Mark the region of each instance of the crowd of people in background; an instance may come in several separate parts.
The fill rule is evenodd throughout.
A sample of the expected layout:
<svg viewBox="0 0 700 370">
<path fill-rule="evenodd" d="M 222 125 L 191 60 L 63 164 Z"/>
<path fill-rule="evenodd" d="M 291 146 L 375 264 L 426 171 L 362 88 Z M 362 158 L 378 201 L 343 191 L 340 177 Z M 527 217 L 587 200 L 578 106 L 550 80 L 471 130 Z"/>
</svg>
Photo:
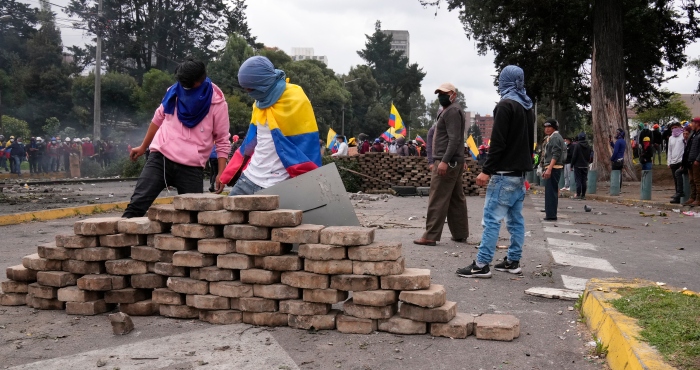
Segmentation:
<svg viewBox="0 0 700 370">
<path fill-rule="evenodd" d="M 371 139 L 365 133 L 359 133 L 356 145 L 358 154 L 374 153 L 379 152 L 395 154 L 402 156 L 409 156 L 428 157 L 428 152 L 425 141 L 418 136 L 416 140 L 408 140 L 404 137 L 393 137 L 388 140 L 382 137 Z M 337 135 L 335 138 L 338 144 L 328 149 L 321 140 L 322 154 L 326 154 L 326 148 L 331 156 L 339 156 L 348 155 L 348 141 L 343 135 Z"/>
</svg>

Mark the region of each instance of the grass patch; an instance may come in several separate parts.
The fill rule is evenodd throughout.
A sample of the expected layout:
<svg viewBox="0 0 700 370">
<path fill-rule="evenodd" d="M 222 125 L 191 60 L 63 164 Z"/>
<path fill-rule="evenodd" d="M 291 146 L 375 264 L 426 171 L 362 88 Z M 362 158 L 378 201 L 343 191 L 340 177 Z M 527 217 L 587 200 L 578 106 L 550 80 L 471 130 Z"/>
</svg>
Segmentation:
<svg viewBox="0 0 700 370">
<path fill-rule="evenodd" d="M 622 297 L 611 302 L 616 309 L 627 316 L 637 319 L 641 328 L 640 339 L 655 347 L 671 365 L 686 370 L 700 370 L 700 297 L 687 295 L 681 293 L 668 291 L 658 287 L 644 287 L 646 288 L 626 289 L 617 291 Z"/>
</svg>

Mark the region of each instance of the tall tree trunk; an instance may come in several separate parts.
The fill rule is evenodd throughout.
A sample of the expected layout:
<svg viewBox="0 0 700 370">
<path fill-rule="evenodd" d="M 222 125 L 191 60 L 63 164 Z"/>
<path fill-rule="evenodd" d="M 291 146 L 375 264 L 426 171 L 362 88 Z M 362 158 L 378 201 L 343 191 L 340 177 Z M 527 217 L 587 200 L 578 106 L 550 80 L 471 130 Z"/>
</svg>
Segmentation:
<svg viewBox="0 0 700 370">
<path fill-rule="evenodd" d="M 625 154 L 625 167 L 622 175 L 629 179 L 638 180 L 632 165 L 632 151 L 630 146 L 626 112 L 624 67 L 623 56 L 623 5 L 621 1 L 595 0 L 593 11 L 593 45 L 591 79 L 591 102 L 595 156 L 593 168 L 597 170 L 599 180 L 608 179 L 611 168 L 610 158 L 612 153 L 610 138 L 614 136 L 618 128 L 623 129 L 626 135 L 627 147 Z"/>
</svg>

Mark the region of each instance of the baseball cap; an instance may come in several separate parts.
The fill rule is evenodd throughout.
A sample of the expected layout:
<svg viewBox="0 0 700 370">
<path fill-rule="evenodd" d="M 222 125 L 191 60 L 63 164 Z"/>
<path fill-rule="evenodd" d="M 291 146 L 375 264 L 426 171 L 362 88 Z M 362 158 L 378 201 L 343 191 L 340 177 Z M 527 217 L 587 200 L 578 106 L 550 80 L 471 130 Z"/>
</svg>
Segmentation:
<svg viewBox="0 0 700 370">
<path fill-rule="evenodd" d="M 544 122 L 544 127 L 553 127 L 554 129 L 558 129 L 558 121 L 554 119 L 549 119 Z"/>
<path fill-rule="evenodd" d="M 456 90 L 456 87 L 451 83 L 447 82 L 442 84 L 435 90 L 435 94 L 437 94 L 440 92 L 444 92 L 444 93 L 457 91 Z"/>
</svg>

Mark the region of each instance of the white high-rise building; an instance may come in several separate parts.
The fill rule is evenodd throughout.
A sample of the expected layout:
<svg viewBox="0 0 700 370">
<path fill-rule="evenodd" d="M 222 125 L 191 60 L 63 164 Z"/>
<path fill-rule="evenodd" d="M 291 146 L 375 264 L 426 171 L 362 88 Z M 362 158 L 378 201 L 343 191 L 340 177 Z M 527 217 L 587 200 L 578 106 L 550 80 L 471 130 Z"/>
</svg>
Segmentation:
<svg viewBox="0 0 700 370">
<path fill-rule="evenodd" d="M 296 61 L 305 60 L 318 60 L 328 66 L 328 60 L 326 56 L 315 56 L 313 48 L 305 47 L 293 47 L 292 49 L 291 56 L 292 60 Z"/>
<path fill-rule="evenodd" d="M 402 52 L 406 58 L 410 59 L 410 36 L 408 30 L 383 30 L 381 31 L 387 35 L 392 35 L 391 50 Z"/>
</svg>

